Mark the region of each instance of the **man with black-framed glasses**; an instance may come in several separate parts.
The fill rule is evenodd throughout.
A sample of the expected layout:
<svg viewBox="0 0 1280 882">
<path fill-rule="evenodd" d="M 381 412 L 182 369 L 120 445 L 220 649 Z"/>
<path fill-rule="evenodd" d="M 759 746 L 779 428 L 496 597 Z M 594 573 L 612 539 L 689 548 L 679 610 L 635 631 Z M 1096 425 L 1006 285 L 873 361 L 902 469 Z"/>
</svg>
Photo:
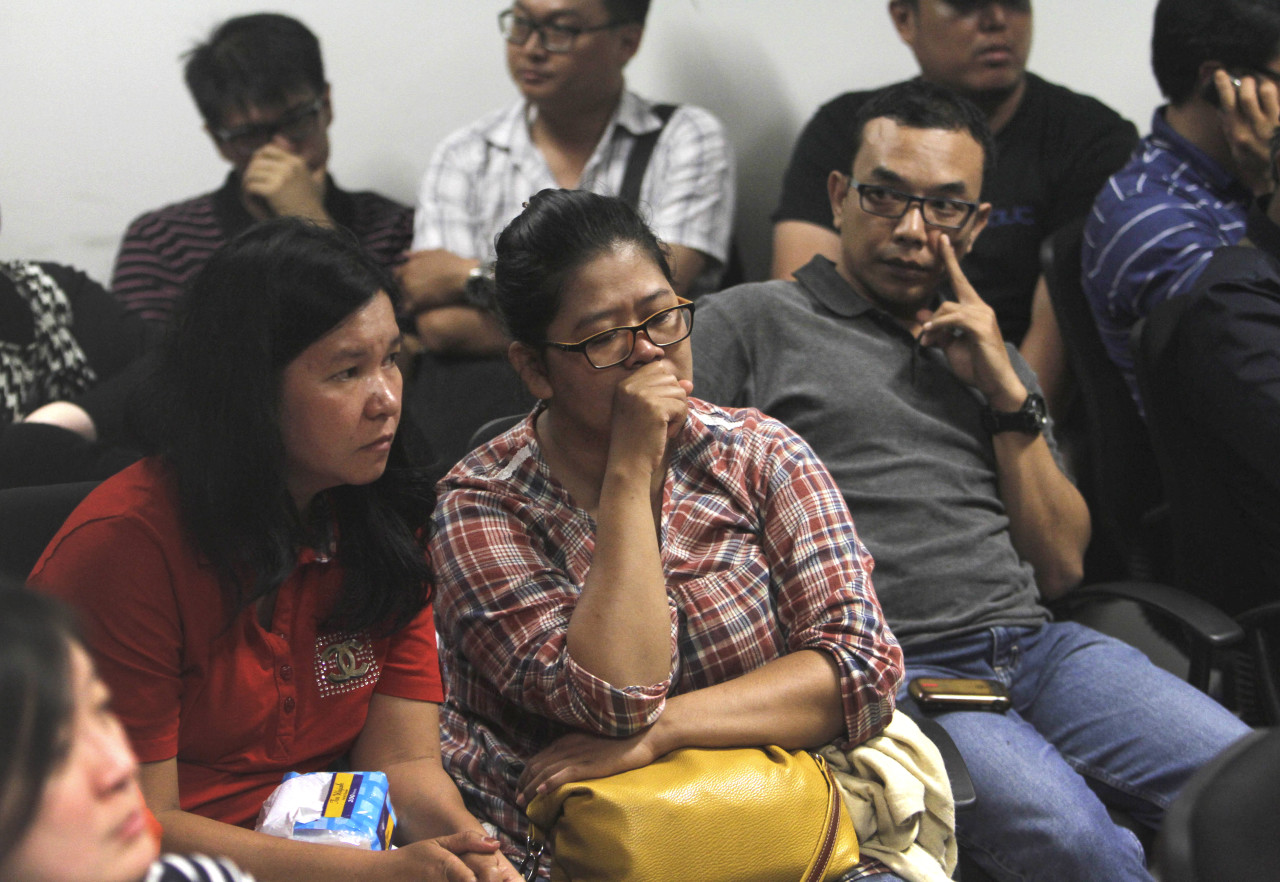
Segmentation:
<svg viewBox="0 0 1280 882">
<path fill-rule="evenodd" d="M 728 256 L 734 204 L 733 158 L 721 123 L 701 107 L 655 105 L 627 90 L 623 70 L 641 44 L 649 0 L 517 0 L 497 14 L 497 34 L 504 40 L 507 64 L 520 100 L 450 135 L 437 147 L 421 183 L 416 210 L 413 249 L 400 273 L 424 345 L 434 354 L 504 356 L 508 341 L 484 302 L 495 238 L 532 194 L 547 188 L 574 188 L 621 196 L 641 208 L 657 235 L 671 248 L 677 293 L 693 295 L 715 289 Z M 635 166 L 634 193 L 628 196 L 626 184 L 630 167 Z"/>
<path fill-rule="evenodd" d="M 832 474 L 875 561 L 873 579 L 884 613 L 904 652 L 907 675 L 896 706 L 905 713 L 920 714 L 906 682 L 947 678 L 994 680 L 1007 689 L 1013 706 L 1003 712 L 946 709 L 935 717 L 961 749 L 979 798 L 955 814 L 960 848 L 995 879 L 1071 882 L 1150 879 L 1138 839 L 1110 821 L 1102 798 L 1113 799 L 1153 828 L 1188 776 L 1248 730 L 1232 714 L 1188 684 L 1156 669 L 1139 651 L 1072 622 L 1054 622 L 1045 605 L 1080 582 L 1091 523 L 1083 499 L 1062 470 L 1035 374 L 1002 335 L 994 312 L 959 265 L 989 221 L 992 207 L 979 196 L 994 146 L 980 108 L 948 90 L 917 80 L 891 87 L 862 105 L 853 128 L 852 157 L 827 176 L 827 193 L 840 238 L 835 261 L 817 255 L 790 279 L 747 285 L 701 300 L 691 338 L 695 392 L 715 405 L 756 407 L 789 426 L 808 442 Z"/>
<path fill-rule="evenodd" d="M 887 6 L 894 28 L 916 59 L 923 80 L 952 89 L 974 101 L 984 112 L 997 143 L 1001 162 L 984 183 L 983 199 L 993 204 L 987 230 L 963 264 L 996 312 L 1004 338 L 1015 344 L 1038 374 L 1051 408 L 1060 416 L 1070 387 L 1064 351 L 1041 271 L 1041 246 L 1056 231 L 1085 213 L 1107 176 L 1124 164 L 1138 137 L 1134 125 L 1100 102 L 1028 72 L 1034 18 L 1032 0 L 889 0 Z M 826 176 L 845 159 L 849 130 L 860 106 L 875 92 L 861 89 L 839 95 L 817 110 L 796 141 L 773 218 L 773 278 L 787 278 L 817 252 L 833 258 L 839 242 L 826 198 Z"/>
<path fill-rule="evenodd" d="M 219 246 L 259 219 L 277 216 L 296 216 L 348 228 L 379 261 L 389 267 L 399 261 L 411 238 L 412 212 L 402 205 L 373 192 L 351 192 L 339 189 L 328 172 L 330 148 L 328 130 L 334 114 L 318 40 L 300 21 L 278 14 L 257 14 L 228 19 L 187 55 L 185 79 L 216 150 L 232 167 L 221 189 L 142 214 L 127 229 L 115 265 L 111 290 L 129 312 L 140 314 L 158 337 L 170 320 L 185 284 Z"/>
</svg>

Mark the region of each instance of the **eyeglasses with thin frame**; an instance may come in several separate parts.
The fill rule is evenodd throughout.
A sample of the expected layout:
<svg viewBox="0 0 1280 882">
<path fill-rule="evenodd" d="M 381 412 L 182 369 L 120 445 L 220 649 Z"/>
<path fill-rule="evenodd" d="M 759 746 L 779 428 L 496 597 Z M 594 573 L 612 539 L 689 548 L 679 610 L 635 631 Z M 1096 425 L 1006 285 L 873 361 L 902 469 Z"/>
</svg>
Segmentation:
<svg viewBox="0 0 1280 882">
<path fill-rule="evenodd" d="M 572 26 L 543 21 L 539 21 L 519 15 L 515 10 L 509 9 L 499 14 L 498 20 L 501 33 L 508 43 L 522 47 L 528 40 L 531 34 L 537 33 L 543 51 L 554 53 L 568 53 L 572 51 L 579 35 L 613 29 L 621 26 L 622 22 L 612 21 L 601 25 L 591 26 Z"/>
<path fill-rule="evenodd" d="M 569 352 L 580 352 L 595 369 L 603 369 L 617 365 L 629 359 L 634 351 L 638 332 L 643 332 L 651 343 L 663 349 L 685 340 L 691 334 L 695 303 L 679 297 L 680 303 L 656 312 L 638 325 L 615 327 L 593 335 L 577 343 L 569 344 L 545 340 L 543 345 Z"/>
<path fill-rule="evenodd" d="M 999 5 L 1010 11 L 1017 12 L 1031 12 L 1031 0 L 940 0 L 943 4 L 950 7 L 957 15 L 966 16 L 981 10 L 990 5 Z"/>
<path fill-rule="evenodd" d="M 940 197 L 919 196 L 906 193 L 882 185 L 861 183 L 850 176 L 846 176 L 850 188 L 857 191 L 861 210 L 876 216 L 898 220 L 907 213 L 913 204 L 919 204 L 923 219 L 927 224 L 944 229 L 960 229 L 970 220 L 978 207 L 978 203 Z"/>
<path fill-rule="evenodd" d="M 250 155 L 275 138 L 277 134 L 282 134 L 292 142 L 300 142 L 314 135 L 319 117 L 326 104 L 326 98 L 317 97 L 287 110 L 274 122 L 252 123 L 232 128 L 215 130 L 214 135 L 224 146 L 241 155 Z"/>
</svg>

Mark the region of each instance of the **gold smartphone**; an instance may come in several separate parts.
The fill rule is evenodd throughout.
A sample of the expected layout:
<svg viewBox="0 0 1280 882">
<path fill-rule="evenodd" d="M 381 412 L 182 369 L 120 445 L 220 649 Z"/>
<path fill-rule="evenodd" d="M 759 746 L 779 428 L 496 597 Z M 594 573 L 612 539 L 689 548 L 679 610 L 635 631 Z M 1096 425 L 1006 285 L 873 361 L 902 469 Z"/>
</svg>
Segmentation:
<svg viewBox="0 0 1280 882">
<path fill-rule="evenodd" d="M 1010 699 L 1004 685 L 998 681 L 981 679 L 936 678 L 923 677 L 912 679 L 908 692 L 922 710 L 985 710 L 1003 712 L 1010 707 Z"/>
</svg>

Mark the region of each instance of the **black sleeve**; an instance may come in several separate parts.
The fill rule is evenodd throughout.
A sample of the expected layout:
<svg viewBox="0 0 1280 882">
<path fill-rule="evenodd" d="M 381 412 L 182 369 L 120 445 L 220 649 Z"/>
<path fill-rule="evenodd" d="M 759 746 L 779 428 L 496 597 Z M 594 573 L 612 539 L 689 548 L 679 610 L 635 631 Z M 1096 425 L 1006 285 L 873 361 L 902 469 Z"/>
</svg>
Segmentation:
<svg viewBox="0 0 1280 882">
<path fill-rule="evenodd" d="M 1229 274 L 1212 284 L 1189 307 L 1178 327 L 1178 366 L 1190 410 L 1204 428 L 1243 462 L 1252 474 L 1280 492 L 1280 457 L 1275 456 L 1280 440 L 1280 262 L 1266 261 L 1273 269 L 1272 279 L 1261 278 L 1252 272 L 1258 253 L 1234 252 L 1226 257 L 1238 257 L 1242 272 L 1233 278 Z"/>
<path fill-rule="evenodd" d="M 859 92 L 842 95 L 820 108 L 803 129 L 796 143 L 784 177 L 780 202 L 772 217 L 773 222 L 788 220 L 806 221 L 833 230 L 834 226 L 826 183 L 832 170 L 849 173 L 853 157 L 852 134 L 852 121 L 858 109 L 870 93 Z"/>
<path fill-rule="evenodd" d="M 1111 175 L 1124 166 L 1138 143 L 1138 135 L 1135 125 L 1096 99 L 1079 96 L 1081 100 L 1076 112 L 1061 120 L 1063 135 L 1070 147 L 1062 175 L 1054 189 L 1054 197 L 1048 208 L 1046 226 L 1050 236 L 1068 222 L 1088 214 L 1097 195 Z"/>
</svg>

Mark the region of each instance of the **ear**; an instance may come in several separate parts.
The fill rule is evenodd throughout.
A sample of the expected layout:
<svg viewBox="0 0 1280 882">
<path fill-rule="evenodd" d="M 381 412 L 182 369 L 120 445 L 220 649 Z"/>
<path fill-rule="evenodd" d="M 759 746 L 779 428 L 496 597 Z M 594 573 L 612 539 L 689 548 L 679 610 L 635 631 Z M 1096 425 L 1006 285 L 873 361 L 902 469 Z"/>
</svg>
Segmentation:
<svg viewBox="0 0 1280 882">
<path fill-rule="evenodd" d="M 620 26 L 618 33 L 622 55 L 622 65 L 627 64 L 638 50 L 642 41 L 644 26 L 637 23 Z"/>
<path fill-rule="evenodd" d="M 849 186 L 849 177 L 835 169 L 829 173 L 827 184 L 828 193 L 833 217 L 833 225 L 838 232 L 841 228 L 843 217 L 843 209 L 845 200 L 848 194 Z"/>
<path fill-rule="evenodd" d="M 541 351 L 518 341 L 510 343 L 507 353 L 508 360 L 534 399 L 549 400 L 553 399 L 553 392 L 547 371 L 546 363 Z"/>
<path fill-rule="evenodd" d="M 976 211 L 973 219 L 971 232 L 966 236 L 961 248 L 957 251 L 957 258 L 963 258 L 972 248 L 979 235 L 985 228 L 988 222 L 992 207 L 991 203 L 981 203 Z"/>
<path fill-rule="evenodd" d="M 1207 60 L 1200 64 L 1197 71 L 1197 81 L 1191 96 L 1192 100 L 1199 98 L 1216 107 L 1220 106 L 1220 97 L 1213 77 L 1218 69 L 1226 69 L 1221 62 L 1214 60 Z"/>
<path fill-rule="evenodd" d="M 902 40 L 909 46 L 914 47 L 916 32 L 916 18 L 918 11 L 909 0 L 889 0 L 888 11 L 895 29 Z"/>
<path fill-rule="evenodd" d="M 327 129 L 329 125 L 333 122 L 334 116 L 331 94 L 331 88 L 330 84 L 326 83 L 321 97 L 324 103 L 324 107 L 322 111 L 322 117 L 325 119 L 323 128 Z"/>
</svg>

